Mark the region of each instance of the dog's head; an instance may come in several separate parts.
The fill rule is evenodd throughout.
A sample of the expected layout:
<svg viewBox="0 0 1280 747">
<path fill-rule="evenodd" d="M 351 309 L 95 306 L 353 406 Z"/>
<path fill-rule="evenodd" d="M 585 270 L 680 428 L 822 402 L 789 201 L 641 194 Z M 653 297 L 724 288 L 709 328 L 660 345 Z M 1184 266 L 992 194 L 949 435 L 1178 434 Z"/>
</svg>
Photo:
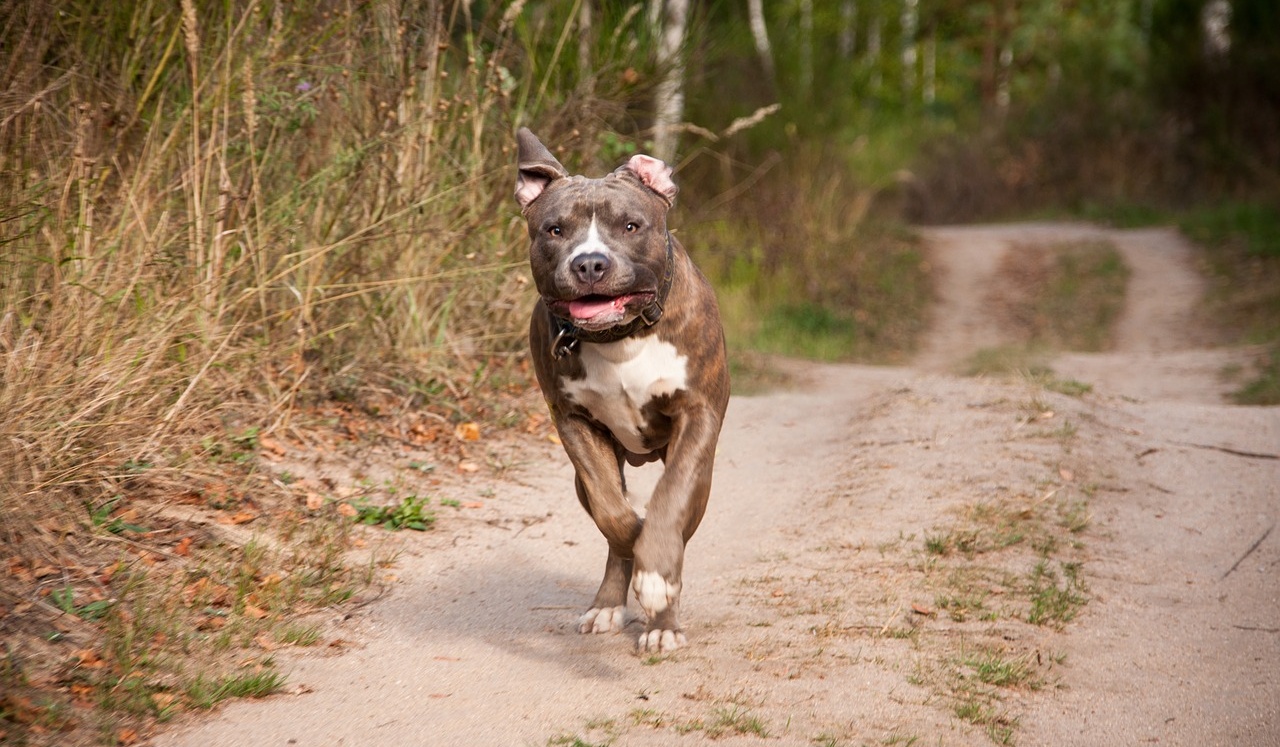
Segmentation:
<svg viewBox="0 0 1280 747">
<path fill-rule="evenodd" d="M 530 241 L 530 262 L 536 286 L 550 312 L 587 331 L 603 330 L 630 322 L 655 300 L 667 268 L 668 240 L 666 217 L 679 189 L 671 179 L 672 168 L 660 160 L 646 155 L 635 155 L 612 173 L 597 179 L 570 175 L 533 133 L 522 127 L 518 132 L 518 173 L 515 195 L 527 220 Z"/>
</svg>

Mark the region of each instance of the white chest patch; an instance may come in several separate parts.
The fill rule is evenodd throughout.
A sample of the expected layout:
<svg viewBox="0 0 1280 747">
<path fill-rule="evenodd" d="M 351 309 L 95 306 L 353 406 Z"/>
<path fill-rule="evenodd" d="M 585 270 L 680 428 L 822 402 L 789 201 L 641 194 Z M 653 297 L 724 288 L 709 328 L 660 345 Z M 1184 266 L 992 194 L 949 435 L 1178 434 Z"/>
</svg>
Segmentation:
<svg viewBox="0 0 1280 747">
<path fill-rule="evenodd" d="M 595 419 L 607 427 L 625 448 L 636 454 L 648 453 L 641 432 L 645 422 L 642 409 L 653 398 L 674 393 L 686 387 L 687 375 L 687 357 L 679 354 L 675 346 L 652 335 L 642 338 L 631 338 L 608 344 L 580 344 L 580 355 L 585 377 L 580 379 L 563 378 L 561 382 L 563 389 L 573 401 L 588 410 Z"/>
</svg>

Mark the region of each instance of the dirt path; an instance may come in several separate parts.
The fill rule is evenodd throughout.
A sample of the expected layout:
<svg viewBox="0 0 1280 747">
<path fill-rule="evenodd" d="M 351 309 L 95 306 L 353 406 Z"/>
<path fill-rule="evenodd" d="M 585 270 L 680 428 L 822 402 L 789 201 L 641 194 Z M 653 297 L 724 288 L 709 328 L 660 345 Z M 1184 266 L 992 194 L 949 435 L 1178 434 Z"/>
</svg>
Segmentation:
<svg viewBox="0 0 1280 747">
<path fill-rule="evenodd" d="M 408 539 L 387 595 L 328 631 L 343 654 L 288 657 L 291 694 L 229 705 L 211 718 L 184 723 L 159 739 L 158 745 L 389 745 L 704 744 L 862 744 L 1201 745 L 1280 745 L 1280 531 L 1267 533 L 1280 517 L 1280 461 L 1255 455 L 1280 453 L 1280 410 L 1220 405 L 1217 372 L 1230 355 L 1197 348 L 1191 322 L 1199 289 L 1186 246 L 1168 231 L 1108 232 L 1134 270 L 1117 352 L 1057 359 L 1054 369 L 1094 385 L 1095 393 L 1079 400 L 1018 382 L 954 378 L 944 370 L 973 349 L 1001 342 L 981 303 L 1000 254 L 1014 241 L 1060 241 L 1096 228 L 1036 225 L 930 230 L 942 282 L 938 323 L 915 368 L 797 365 L 794 390 L 731 402 L 710 509 L 688 553 L 685 601 L 690 647 L 658 661 L 636 656 L 625 636 L 578 636 L 571 625 L 596 586 L 605 544 L 572 497 L 570 470 L 560 448 L 545 442 L 497 455 L 514 466 L 502 478 L 477 476 L 456 498 L 484 498 L 485 508 L 442 515 L 440 530 Z M 1088 603 L 1063 625 L 1031 623 L 1037 603 L 1026 588 L 1048 572 L 1064 590 L 1079 567 Z M 980 681 L 977 654 L 1023 663 L 1029 674 L 1013 682 Z"/>
</svg>

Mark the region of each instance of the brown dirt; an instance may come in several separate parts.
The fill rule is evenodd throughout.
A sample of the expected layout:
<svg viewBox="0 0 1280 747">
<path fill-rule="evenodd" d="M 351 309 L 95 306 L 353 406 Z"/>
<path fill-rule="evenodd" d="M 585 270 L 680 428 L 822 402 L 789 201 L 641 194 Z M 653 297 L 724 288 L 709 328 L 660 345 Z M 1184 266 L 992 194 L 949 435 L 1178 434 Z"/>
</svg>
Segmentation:
<svg viewBox="0 0 1280 747">
<path fill-rule="evenodd" d="M 544 440 L 494 447 L 490 461 L 503 464 L 461 480 L 449 495 L 484 507 L 443 510 L 436 531 L 405 538 L 388 595 L 328 629 L 327 639 L 348 642 L 342 655 L 296 655 L 284 661 L 292 694 L 230 704 L 211 717 L 187 720 L 156 740 L 160 745 L 263 744 L 493 745 L 612 744 L 984 744 L 1008 730 L 1014 743 L 1039 745 L 1280 745 L 1280 531 L 1270 532 L 1280 514 L 1280 410 L 1222 405 L 1221 367 L 1242 360 L 1240 351 L 1208 349 L 1196 317 L 1201 286 L 1187 246 L 1171 230 L 1108 231 L 1072 224 L 929 229 L 940 299 L 932 334 L 910 369 L 787 363 L 799 384 L 790 390 L 732 401 L 721 445 L 711 509 L 689 549 L 684 600 L 690 647 L 658 661 L 634 655 L 629 636 L 581 636 L 572 627 L 598 581 L 605 545 L 572 496 L 571 471 L 559 447 Z M 1095 386 L 1083 399 L 1056 394 L 1028 381 L 956 378 L 946 372 L 977 348 L 1002 343 L 1000 327 L 983 306 L 1002 253 L 1012 246 L 1102 237 L 1116 242 L 1132 270 L 1129 297 L 1111 353 L 1059 355 L 1053 370 Z M 1080 562 L 1089 602 L 1064 626 L 1030 624 L 1024 582 L 1044 551 L 1055 565 Z M 981 686 L 966 663 L 978 651 L 1026 662 L 1034 675 L 1018 686 Z M 986 725 L 957 717 L 966 693 L 980 693 L 994 715 Z M 975 539 L 965 552 L 928 553 L 924 541 L 948 534 Z M 390 450 L 370 457 L 360 472 L 395 471 L 405 457 Z M 961 614 L 946 597 L 959 589 L 980 596 L 979 614 Z M 1032 548 L 1033 540 L 988 543 L 1010 526 L 1057 549 Z M 349 464 L 311 466 L 341 481 L 350 478 Z M 1087 527 L 1071 523 L 1072 507 L 1087 506 Z"/>
</svg>

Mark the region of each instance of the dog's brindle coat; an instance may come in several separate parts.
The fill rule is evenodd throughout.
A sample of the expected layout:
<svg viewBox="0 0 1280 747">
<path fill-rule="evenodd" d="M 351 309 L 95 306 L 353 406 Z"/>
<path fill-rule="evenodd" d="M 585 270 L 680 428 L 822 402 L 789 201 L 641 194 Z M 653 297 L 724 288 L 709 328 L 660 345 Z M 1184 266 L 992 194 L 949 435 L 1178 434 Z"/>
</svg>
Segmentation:
<svg viewBox="0 0 1280 747">
<path fill-rule="evenodd" d="M 620 632 L 625 625 L 628 585 L 649 620 L 637 643 L 643 651 L 669 651 L 687 642 L 678 618 L 685 545 L 702 520 L 711 486 L 714 454 L 730 392 L 723 335 L 713 289 L 666 227 L 666 217 L 678 190 L 665 162 L 640 154 L 600 180 L 570 175 L 530 131 L 520 128 L 516 195 L 529 225 L 531 270 L 541 298 L 533 310 L 529 337 L 536 374 L 562 442 L 576 472 L 575 484 L 579 500 L 607 539 L 609 550 L 603 579 L 591 607 L 578 621 L 579 632 Z M 625 496 L 624 464 L 637 465 L 660 458 L 665 466 L 642 520 Z"/>
</svg>

